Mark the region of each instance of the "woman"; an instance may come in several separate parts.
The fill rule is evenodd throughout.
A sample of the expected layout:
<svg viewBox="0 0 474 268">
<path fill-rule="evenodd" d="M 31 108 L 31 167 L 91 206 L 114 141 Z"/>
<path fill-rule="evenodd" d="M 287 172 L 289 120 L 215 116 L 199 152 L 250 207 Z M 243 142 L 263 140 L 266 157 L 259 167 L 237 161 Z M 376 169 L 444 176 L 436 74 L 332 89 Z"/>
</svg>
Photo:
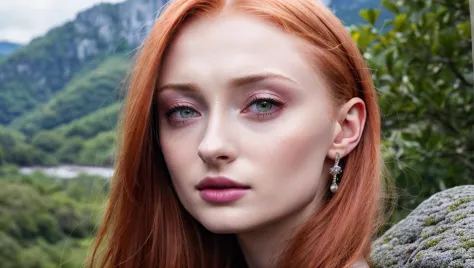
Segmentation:
<svg viewBox="0 0 474 268">
<path fill-rule="evenodd" d="M 366 260 L 370 259 L 371 239 L 379 220 L 381 189 L 380 122 L 376 96 L 369 72 L 357 48 L 341 23 L 326 7 L 314 0 L 177 0 L 170 2 L 155 24 L 139 53 L 132 76 L 123 116 L 120 147 L 108 205 L 90 262 L 91 267 L 354 267 L 368 267 Z"/>
</svg>

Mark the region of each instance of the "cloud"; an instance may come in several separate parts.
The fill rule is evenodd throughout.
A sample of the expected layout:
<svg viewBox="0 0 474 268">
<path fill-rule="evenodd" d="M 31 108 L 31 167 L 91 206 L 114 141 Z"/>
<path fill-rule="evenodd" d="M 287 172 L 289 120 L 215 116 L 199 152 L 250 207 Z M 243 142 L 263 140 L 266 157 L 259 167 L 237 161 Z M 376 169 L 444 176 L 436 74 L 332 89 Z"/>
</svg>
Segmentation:
<svg viewBox="0 0 474 268">
<path fill-rule="evenodd" d="M 49 30 L 54 27 L 59 26 L 67 21 L 74 19 L 77 13 L 101 2 L 109 2 L 113 3 L 125 1 L 123 0 L 82 0 L 78 1 L 52 0 L 14 0 L 12 1 L 0 1 L 0 40 L 7 40 L 25 44 L 35 37 L 43 35 Z"/>
<path fill-rule="evenodd" d="M 329 6 L 331 4 L 332 0 L 320 0 L 321 2 L 327 6 Z"/>
</svg>

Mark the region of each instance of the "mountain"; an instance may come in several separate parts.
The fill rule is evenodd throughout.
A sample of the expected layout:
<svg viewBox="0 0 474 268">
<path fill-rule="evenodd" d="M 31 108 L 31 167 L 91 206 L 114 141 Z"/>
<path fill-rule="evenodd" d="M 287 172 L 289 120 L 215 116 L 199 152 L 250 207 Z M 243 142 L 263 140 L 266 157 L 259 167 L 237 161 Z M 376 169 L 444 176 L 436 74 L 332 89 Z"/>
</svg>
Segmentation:
<svg viewBox="0 0 474 268">
<path fill-rule="evenodd" d="M 22 45 L 20 44 L 10 42 L 6 41 L 0 41 L 0 56 L 7 56 L 9 55 L 18 49 L 22 47 Z"/>
<path fill-rule="evenodd" d="M 10 125 L 12 128 L 20 130 L 27 135 L 31 135 L 40 130 L 51 129 L 79 118 L 87 115 L 101 108 L 105 107 L 118 101 L 122 87 L 121 83 L 124 79 L 130 61 L 125 55 L 117 54 L 107 58 L 94 68 L 85 68 L 71 79 L 64 88 L 42 105 L 18 118 L 12 121 Z"/>
<path fill-rule="evenodd" d="M 51 30 L 44 36 L 35 39 L 29 44 L 0 62 L 0 124 L 8 124 L 13 120 L 32 110 L 41 106 L 62 90 L 75 74 L 86 68 L 90 68 L 89 64 L 102 60 L 116 53 L 130 51 L 138 46 L 152 25 L 157 13 L 164 4 L 164 0 L 130 0 L 123 3 L 116 4 L 104 3 L 93 7 L 78 14 L 76 19 Z"/>
<path fill-rule="evenodd" d="M 124 90 L 123 84 L 134 51 L 141 43 L 167 0 L 129 0 L 118 4 L 103 3 L 81 12 L 71 21 L 50 30 L 46 35 L 39 37 L 5 57 L 0 57 L 0 163 L 2 159 L 2 152 L 7 155 L 6 161 L 24 165 L 53 165 L 59 163 L 76 163 L 92 165 L 111 165 L 114 148 L 114 136 L 113 132 L 121 106 L 120 97 Z M 363 22 L 357 12 L 362 8 L 380 7 L 379 0 L 334 0 L 325 2 L 346 25 Z"/>
</svg>

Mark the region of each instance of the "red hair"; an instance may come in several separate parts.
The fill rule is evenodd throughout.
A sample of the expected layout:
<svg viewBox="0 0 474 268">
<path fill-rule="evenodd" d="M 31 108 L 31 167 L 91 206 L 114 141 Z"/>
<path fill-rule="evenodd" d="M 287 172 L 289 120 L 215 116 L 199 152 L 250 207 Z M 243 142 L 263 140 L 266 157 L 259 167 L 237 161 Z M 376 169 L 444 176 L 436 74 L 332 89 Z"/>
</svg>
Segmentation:
<svg viewBox="0 0 474 268">
<path fill-rule="evenodd" d="M 337 194 L 325 196 L 321 210 L 314 214 L 295 236 L 281 256 L 279 267 L 316 267 L 335 268 L 346 267 L 360 258 L 370 259 L 371 243 L 375 231 L 382 221 L 381 204 L 382 190 L 381 175 L 382 161 L 380 151 L 380 117 L 377 99 L 370 73 L 361 54 L 341 22 L 324 6 L 315 0 L 237 0 L 227 5 L 226 0 L 176 0 L 169 3 L 159 18 L 139 51 L 131 78 L 120 126 L 119 149 L 116 159 L 115 173 L 112 179 L 109 200 L 90 259 L 89 267 L 247 267 L 235 235 L 213 234 L 201 226 L 181 205 L 173 189 L 158 141 L 157 108 L 154 92 L 164 55 L 173 37 L 183 23 L 194 17 L 215 15 L 223 11 L 240 12 L 251 14 L 280 27 L 283 31 L 308 41 L 311 60 L 328 85 L 335 103 L 340 104 L 358 96 L 365 102 L 367 116 L 364 131 L 358 145 L 341 163 L 344 171 Z"/>
</svg>

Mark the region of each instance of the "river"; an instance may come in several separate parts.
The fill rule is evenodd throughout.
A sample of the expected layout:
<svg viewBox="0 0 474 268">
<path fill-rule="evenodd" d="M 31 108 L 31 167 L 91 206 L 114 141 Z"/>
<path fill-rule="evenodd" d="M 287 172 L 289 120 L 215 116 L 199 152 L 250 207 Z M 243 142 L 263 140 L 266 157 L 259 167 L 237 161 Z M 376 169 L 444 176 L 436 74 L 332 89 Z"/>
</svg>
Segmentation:
<svg viewBox="0 0 474 268">
<path fill-rule="evenodd" d="M 98 176 L 106 178 L 111 178 L 114 172 L 113 168 L 100 167 L 88 166 L 66 165 L 58 165 L 60 166 L 46 167 L 39 166 L 25 167 L 21 167 L 20 172 L 24 174 L 31 174 L 37 170 L 42 172 L 49 176 L 64 179 L 69 179 L 77 177 L 82 173 L 90 175 Z"/>
</svg>

